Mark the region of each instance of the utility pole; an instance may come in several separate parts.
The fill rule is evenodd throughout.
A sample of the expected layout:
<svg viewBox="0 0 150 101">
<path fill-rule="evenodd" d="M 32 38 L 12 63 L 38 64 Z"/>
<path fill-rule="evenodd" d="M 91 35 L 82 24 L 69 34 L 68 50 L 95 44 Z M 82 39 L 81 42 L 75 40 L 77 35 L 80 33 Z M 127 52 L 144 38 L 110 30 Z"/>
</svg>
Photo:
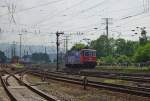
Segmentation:
<svg viewBox="0 0 150 101">
<path fill-rule="evenodd" d="M 20 37 L 20 60 L 22 56 L 21 57 L 22 53 L 21 55 L 22 45 L 22 34 L 18 34 Z"/>
<path fill-rule="evenodd" d="M 66 37 L 62 40 L 64 40 L 64 57 L 66 53 L 67 56 L 68 49 L 68 40 L 71 40 L 67 38 L 71 37 L 69 36 L 63 36 Z M 66 59 L 66 61 L 68 61 L 68 57 Z"/>
<path fill-rule="evenodd" d="M 108 26 L 108 18 L 106 18 L 106 32 L 107 38 L 108 40 L 108 34 L 109 32 L 108 29 L 109 31 Z"/>
<path fill-rule="evenodd" d="M 13 58 L 14 54 L 13 45 L 12 43 L 11 50 L 11 58 Z"/>
<path fill-rule="evenodd" d="M 24 52 L 23 56 L 27 55 L 26 54 L 26 50 L 24 48 Z"/>
<path fill-rule="evenodd" d="M 64 55 L 66 52 L 66 39 L 62 39 L 64 40 L 64 50 L 63 48 L 64 51 Z"/>
<path fill-rule="evenodd" d="M 60 46 L 59 41 L 59 36 L 62 34 L 64 34 L 64 32 L 56 32 L 56 39 L 57 43 L 56 41 L 57 49 L 57 64 L 56 71 L 58 71 L 59 67 L 59 44 Z"/>
<path fill-rule="evenodd" d="M 28 51 L 27 49 L 26 54 L 28 57 Z"/>
<path fill-rule="evenodd" d="M 16 44 L 14 40 L 13 45 L 13 56 L 16 56 Z"/>
<path fill-rule="evenodd" d="M 65 51 L 67 54 L 68 48 L 68 42 L 69 38 L 68 40 L 69 36 L 65 36 L 64 43 L 65 41 L 64 45 L 65 43 Z"/>
<path fill-rule="evenodd" d="M 9 50 L 10 49 L 6 48 L 5 53 L 7 58 L 9 58 Z"/>
<path fill-rule="evenodd" d="M 16 57 L 16 43 L 17 42 L 13 41 L 11 47 L 11 57 L 12 59 L 15 55 Z"/>
<path fill-rule="evenodd" d="M 45 54 L 47 54 L 47 49 L 45 45 Z"/>
<path fill-rule="evenodd" d="M 109 21 L 113 19 L 111 18 L 104 18 L 102 19 L 106 22 L 101 24 L 105 24 L 106 26 L 106 37 L 107 37 L 106 41 L 106 45 L 107 55 L 109 55 L 109 25 L 113 23 Z"/>
</svg>

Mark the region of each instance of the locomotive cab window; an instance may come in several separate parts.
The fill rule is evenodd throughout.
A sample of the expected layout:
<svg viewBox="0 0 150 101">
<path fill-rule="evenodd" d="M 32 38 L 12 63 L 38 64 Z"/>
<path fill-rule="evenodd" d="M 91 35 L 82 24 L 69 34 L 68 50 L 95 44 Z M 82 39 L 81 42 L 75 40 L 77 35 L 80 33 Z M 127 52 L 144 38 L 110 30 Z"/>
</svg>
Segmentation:
<svg viewBox="0 0 150 101">
<path fill-rule="evenodd" d="M 92 54 L 92 56 L 96 56 L 96 51 L 93 51 Z"/>
<path fill-rule="evenodd" d="M 80 53 L 81 56 L 96 56 L 96 51 L 92 50 L 82 50 Z"/>
<path fill-rule="evenodd" d="M 90 52 L 88 51 L 84 51 L 84 56 L 90 56 Z"/>
</svg>

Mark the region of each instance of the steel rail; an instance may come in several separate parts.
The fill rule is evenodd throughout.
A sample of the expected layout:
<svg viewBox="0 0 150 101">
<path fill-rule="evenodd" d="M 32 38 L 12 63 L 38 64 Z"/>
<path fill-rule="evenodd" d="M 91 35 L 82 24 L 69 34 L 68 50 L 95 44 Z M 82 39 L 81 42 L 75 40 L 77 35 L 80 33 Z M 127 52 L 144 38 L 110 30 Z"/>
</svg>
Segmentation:
<svg viewBox="0 0 150 101">
<path fill-rule="evenodd" d="M 11 101 L 17 101 L 17 100 L 14 96 L 9 90 L 4 79 L 3 80 L 2 76 L 0 76 L 1 82 L 4 89 Z"/>
<path fill-rule="evenodd" d="M 130 81 L 144 83 L 142 82 L 146 83 L 150 83 L 150 78 L 139 77 L 131 76 L 125 76 L 115 75 L 111 76 L 113 75 L 110 75 L 106 74 L 108 75 L 102 74 L 96 74 L 92 75 L 88 74 L 84 73 L 86 74 L 82 73 L 80 74 L 76 75 L 78 74 L 73 74 L 76 76 L 85 76 L 92 77 L 101 78 L 112 79 L 116 79 Z M 48 72 L 52 74 L 65 75 L 70 75 L 62 72 L 54 72 L 50 71 Z"/>
<path fill-rule="evenodd" d="M 118 92 L 131 94 L 140 96 L 149 97 L 150 97 L 150 89 L 142 87 L 136 87 L 121 85 L 115 84 L 111 84 L 99 82 L 92 81 L 88 81 L 87 87 L 88 86 L 96 88 L 101 88 L 109 90 L 116 91 Z M 46 73 L 45 77 L 51 79 L 61 81 L 70 83 L 75 84 L 83 85 L 83 80 L 81 79 L 74 78 L 57 75 L 55 75 L 48 73 Z M 32 71 L 31 74 L 38 76 L 42 76 L 43 74 L 43 73 L 35 71 Z"/>
<path fill-rule="evenodd" d="M 33 92 L 44 98 L 49 101 L 60 101 L 58 99 L 53 96 L 51 96 L 37 89 L 22 81 L 13 74 L 8 73 L 10 72 L 4 71 L 7 73 L 10 75 L 11 75 L 16 79 L 18 83 L 24 85 L 25 86 Z M 18 101 L 16 100 L 11 100 L 14 101 Z"/>
<path fill-rule="evenodd" d="M 80 71 L 80 74 L 84 74 L 95 75 L 112 75 L 125 76 L 138 77 L 150 77 L 150 74 L 148 73 L 128 73 L 118 72 L 114 72 L 100 71 L 88 71 L 84 70 L 86 71 L 82 70 L 84 71 Z"/>
</svg>

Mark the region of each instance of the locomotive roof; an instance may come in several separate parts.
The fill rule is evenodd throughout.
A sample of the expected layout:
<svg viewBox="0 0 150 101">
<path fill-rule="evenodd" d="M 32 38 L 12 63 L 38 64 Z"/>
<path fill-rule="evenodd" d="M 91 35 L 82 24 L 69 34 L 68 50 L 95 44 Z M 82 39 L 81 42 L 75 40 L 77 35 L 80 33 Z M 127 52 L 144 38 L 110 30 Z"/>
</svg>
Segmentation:
<svg viewBox="0 0 150 101">
<path fill-rule="evenodd" d="M 94 49 L 83 49 L 79 50 L 78 51 L 76 50 L 71 50 L 66 53 L 69 53 L 82 51 L 87 51 L 85 50 L 90 51 L 97 51 Z"/>
<path fill-rule="evenodd" d="M 88 50 L 97 51 L 95 49 L 80 49 L 83 50 Z"/>
</svg>

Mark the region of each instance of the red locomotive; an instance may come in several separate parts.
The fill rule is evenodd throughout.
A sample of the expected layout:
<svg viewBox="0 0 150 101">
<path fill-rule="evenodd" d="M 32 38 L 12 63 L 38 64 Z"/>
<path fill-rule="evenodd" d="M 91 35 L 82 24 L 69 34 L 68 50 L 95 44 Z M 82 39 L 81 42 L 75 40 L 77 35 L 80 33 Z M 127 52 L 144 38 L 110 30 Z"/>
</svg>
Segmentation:
<svg viewBox="0 0 150 101">
<path fill-rule="evenodd" d="M 83 49 L 79 51 L 71 51 L 67 52 L 67 53 L 65 57 L 65 63 L 66 67 L 73 67 L 78 68 L 79 67 L 90 68 L 94 68 L 96 65 L 96 50 L 92 49 Z"/>
</svg>

